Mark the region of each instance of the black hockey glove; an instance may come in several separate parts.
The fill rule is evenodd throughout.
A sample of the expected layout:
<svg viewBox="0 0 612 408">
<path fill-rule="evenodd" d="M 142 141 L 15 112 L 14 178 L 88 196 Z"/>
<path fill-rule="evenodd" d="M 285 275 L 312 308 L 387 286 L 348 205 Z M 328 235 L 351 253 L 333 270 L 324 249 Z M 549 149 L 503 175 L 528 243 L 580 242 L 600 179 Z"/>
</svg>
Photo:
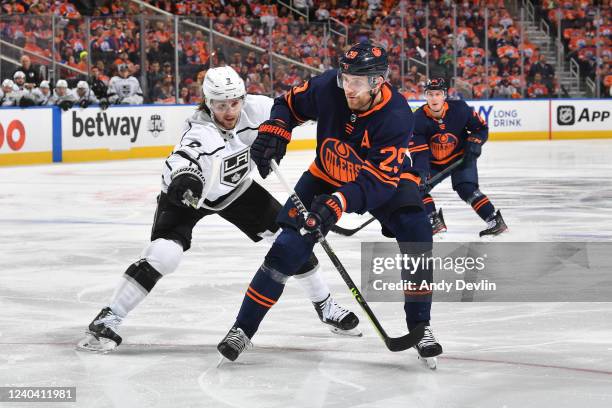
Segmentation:
<svg viewBox="0 0 612 408">
<path fill-rule="evenodd" d="M 178 206 L 182 206 L 191 207 L 197 209 L 197 205 L 202 195 L 204 184 L 204 180 L 199 170 L 192 168 L 184 168 L 176 171 L 172 176 L 172 180 L 168 188 L 167 194 L 170 202 Z"/>
<path fill-rule="evenodd" d="M 104 98 L 99 101 L 99 105 L 101 110 L 105 110 L 109 107 L 109 103 L 108 99 Z"/>
<path fill-rule="evenodd" d="M 272 119 L 263 122 L 259 127 L 258 135 L 251 147 L 251 157 L 256 164 L 260 174 L 264 179 L 271 172 L 271 160 L 275 160 L 279 164 L 286 152 L 286 148 L 291 138 L 291 132 L 283 121 L 278 119 Z"/>
<path fill-rule="evenodd" d="M 73 102 L 72 102 L 68 100 L 64 100 L 59 103 L 59 107 L 64 111 L 66 111 L 73 107 Z"/>
<path fill-rule="evenodd" d="M 305 231 L 305 235 L 310 237 L 317 241 L 319 232 L 324 236 L 328 233 L 331 228 L 337 223 L 343 213 L 342 204 L 338 197 L 325 194 L 315 197 L 311 205 L 310 211 L 307 213 L 302 226 Z"/>
<path fill-rule="evenodd" d="M 36 104 L 34 100 L 28 97 L 25 96 L 20 99 L 19 104 L 20 107 L 28 107 L 35 106 Z"/>
<path fill-rule="evenodd" d="M 90 102 L 88 100 L 84 99 L 79 102 L 79 106 L 82 108 L 87 108 L 90 104 Z"/>
<path fill-rule="evenodd" d="M 472 160 L 476 160 L 481 154 L 482 143 L 481 139 L 471 136 L 467 138 L 466 143 L 464 149 L 464 163 Z"/>
</svg>

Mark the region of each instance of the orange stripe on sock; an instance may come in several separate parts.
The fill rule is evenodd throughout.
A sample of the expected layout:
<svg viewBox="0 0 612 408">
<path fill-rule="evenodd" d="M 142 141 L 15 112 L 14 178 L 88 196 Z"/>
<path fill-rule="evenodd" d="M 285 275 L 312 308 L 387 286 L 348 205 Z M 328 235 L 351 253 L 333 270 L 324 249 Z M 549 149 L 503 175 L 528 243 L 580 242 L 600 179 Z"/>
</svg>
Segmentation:
<svg viewBox="0 0 612 408">
<path fill-rule="evenodd" d="M 474 207 L 473 207 L 475 211 L 477 211 L 483 206 L 490 201 L 489 200 L 486 196 L 485 198 L 481 200 L 476 204 L 475 203 Z"/>
<path fill-rule="evenodd" d="M 272 305 L 276 303 L 276 300 L 271 299 L 261 294 L 254 289 L 250 286 L 247 288 L 256 296 L 259 298 L 272 304 Z"/>
<path fill-rule="evenodd" d="M 259 300 L 255 297 L 249 292 L 247 290 L 246 294 L 247 296 L 257 303 L 267 308 L 271 308 L 273 306 Z"/>
</svg>

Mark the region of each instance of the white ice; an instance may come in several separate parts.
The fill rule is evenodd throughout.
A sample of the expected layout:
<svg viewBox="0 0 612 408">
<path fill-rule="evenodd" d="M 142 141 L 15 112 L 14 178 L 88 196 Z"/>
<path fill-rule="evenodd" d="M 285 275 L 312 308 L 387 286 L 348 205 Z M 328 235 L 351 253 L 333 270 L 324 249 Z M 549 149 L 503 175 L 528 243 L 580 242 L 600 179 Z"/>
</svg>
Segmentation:
<svg viewBox="0 0 612 408">
<path fill-rule="evenodd" d="M 216 346 L 234 321 L 246 287 L 271 244 L 253 244 L 237 230 L 217 216 L 206 218 L 195 229 L 193 246 L 176 273 L 162 279 L 149 296 L 125 321 L 121 331 L 125 343 L 113 354 L 99 355 L 74 351 L 88 323 L 107 302 L 119 277 L 148 241 L 163 160 L 126 161 L 0 168 L 0 386 L 77 386 L 77 404 L 38 403 L 13 406 L 52 407 L 430 407 L 434 408 L 513 407 L 612 407 L 612 303 L 438 303 L 433 306 L 433 328 L 445 351 L 435 372 L 422 367 L 413 350 L 397 353 L 387 351 L 323 252 L 316 250 L 336 299 L 355 310 L 361 319 L 362 338 L 337 337 L 319 323 L 312 306 L 292 280 L 281 299 L 267 316 L 254 340 L 255 348 L 242 355 L 237 362 L 217 368 Z M 612 237 L 612 141 L 494 142 L 487 144 L 480 162 L 481 189 L 502 212 L 511 231 L 498 239 L 513 241 L 610 241 Z M 439 206 L 443 207 L 449 229 L 444 241 L 473 241 L 484 224 L 445 182 L 433 192 Z M 330 235 L 329 241 L 356 281 L 359 281 L 359 242 L 383 239 L 373 224 L 352 238 Z M 402 304 L 378 303 L 371 305 L 386 329 L 395 336 L 405 333 Z M 311 152 L 290 152 L 281 164 L 287 178 L 295 182 L 313 157 Z M 287 198 L 273 175 L 264 183 L 280 200 Z M 345 215 L 341 225 L 355 226 L 364 219 Z"/>
</svg>

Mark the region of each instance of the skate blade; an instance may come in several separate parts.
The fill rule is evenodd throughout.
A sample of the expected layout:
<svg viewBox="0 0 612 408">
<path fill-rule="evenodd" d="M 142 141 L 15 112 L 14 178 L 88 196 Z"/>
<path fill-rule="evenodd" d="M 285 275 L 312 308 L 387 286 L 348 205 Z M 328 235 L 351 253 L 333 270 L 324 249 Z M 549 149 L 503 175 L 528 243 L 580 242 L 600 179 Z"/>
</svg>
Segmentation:
<svg viewBox="0 0 612 408">
<path fill-rule="evenodd" d="M 424 357 L 418 356 L 418 359 L 427 367 L 432 370 L 436 370 L 437 366 L 437 357 Z"/>
<path fill-rule="evenodd" d="M 362 337 L 362 333 L 358 328 L 354 328 L 349 330 L 345 330 L 335 327 L 331 326 L 327 326 L 332 333 L 343 336 L 356 337 Z"/>
<path fill-rule="evenodd" d="M 222 355 L 219 352 L 219 360 L 216 365 L 216 368 L 220 368 L 221 367 L 227 363 L 231 362 L 230 360 L 226 358 Z"/>
<path fill-rule="evenodd" d="M 113 351 L 117 349 L 117 344 L 112 340 L 104 338 L 99 339 L 90 333 L 87 333 L 87 336 L 78 342 L 75 349 L 82 351 L 86 351 L 96 353 L 105 354 Z"/>
</svg>

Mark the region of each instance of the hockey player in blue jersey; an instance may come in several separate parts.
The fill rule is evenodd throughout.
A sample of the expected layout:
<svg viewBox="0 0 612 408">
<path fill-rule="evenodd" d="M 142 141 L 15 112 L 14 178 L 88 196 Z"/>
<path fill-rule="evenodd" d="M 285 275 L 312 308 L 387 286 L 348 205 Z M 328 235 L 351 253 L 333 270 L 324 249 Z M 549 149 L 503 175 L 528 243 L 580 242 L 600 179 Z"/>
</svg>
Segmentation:
<svg viewBox="0 0 612 408">
<path fill-rule="evenodd" d="M 283 228 L 249 286 L 235 323 L 218 347 L 222 355 L 232 361 L 247 347 L 268 310 L 277 302 L 283 291 L 285 282 L 310 257 L 319 230 L 324 236 L 345 212 L 370 213 L 379 220 L 385 233 L 403 243 L 421 243 L 410 248 L 414 256 L 431 250 L 432 232 L 418 189 L 420 180 L 412 165 L 408 147 L 412 135 L 413 115 L 405 99 L 387 82 L 388 62 L 385 50 L 368 42 L 353 45 L 341 58 L 339 69 L 326 71 L 276 99 L 269 120 L 260 125 L 258 136 L 250 151 L 262 177 L 268 176 L 272 160 L 280 161 L 285 154 L 293 128 L 309 120 L 317 120 L 317 136 L 316 159 L 295 185 L 295 191 L 309 211 L 306 217 L 301 217 L 292 202 L 287 201 L 277 220 Z M 409 331 L 421 323 L 425 324 L 425 335 L 416 347 L 421 357 L 430 358 L 442 354 L 442 348 L 434 337 L 430 327 L 431 291 L 406 291 L 404 307 Z M 421 276 L 431 279 L 431 270 L 418 270 Z"/>
<path fill-rule="evenodd" d="M 421 177 L 431 177 L 444 170 L 463 157 L 463 164 L 449 173 L 452 181 L 452 186 L 462 200 L 471 205 L 474 210 L 487 224 L 487 228 L 480 232 L 480 236 L 494 236 L 506 231 L 507 227 L 500 212 L 496 210 L 487 196 L 479 190 L 477 160 L 481 153 L 482 146 L 488 139 L 488 125 L 465 101 L 456 101 L 446 100 L 447 88 L 444 79 L 436 78 L 428 81 L 425 89 L 426 103 L 415 112 L 415 126 L 413 143 L 410 147 L 410 151 L 421 169 Z M 423 194 L 423 202 L 428 213 L 434 234 L 447 231 L 441 208 L 437 213 L 433 198 L 428 192 Z"/>
</svg>

